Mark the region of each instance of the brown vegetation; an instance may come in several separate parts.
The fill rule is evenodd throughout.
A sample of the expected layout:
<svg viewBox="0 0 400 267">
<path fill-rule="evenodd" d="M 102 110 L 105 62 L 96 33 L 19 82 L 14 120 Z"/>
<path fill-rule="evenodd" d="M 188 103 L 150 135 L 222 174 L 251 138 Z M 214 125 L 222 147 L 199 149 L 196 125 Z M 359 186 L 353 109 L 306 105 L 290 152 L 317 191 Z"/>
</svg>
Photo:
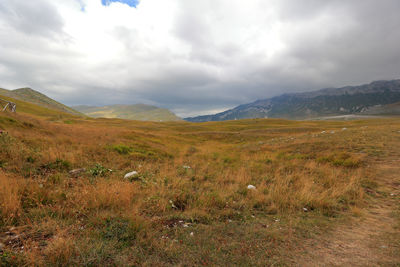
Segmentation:
<svg viewBox="0 0 400 267">
<path fill-rule="evenodd" d="M 196 124 L 181 122 L 160 123 L 127 121 L 114 119 L 84 119 L 72 117 L 39 118 L 24 114 L 0 114 L 0 128 L 8 131 L 0 136 L 0 231 L 19 236 L 9 243 L 10 237 L 2 237 L 5 247 L 0 257 L 1 264 L 57 266 L 144 265 L 255 265 L 292 264 L 301 248 L 302 240 L 315 237 L 331 229 L 332 222 L 340 222 L 352 216 L 359 216 L 377 185 L 374 169 L 374 159 L 389 157 L 397 141 L 388 146 L 387 140 L 400 140 L 400 123 L 398 119 L 375 120 L 348 122 L 301 122 L 265 119 Z M 69 176 L 68 171 L 81 167 L 87 170 L 76 177 Z M 124 174 L 134 170 L 140 174 L 132 179 L 124 179 Z M 254 185 L 256 190 L 246 189 L 249 184 Z"/>
</svg>

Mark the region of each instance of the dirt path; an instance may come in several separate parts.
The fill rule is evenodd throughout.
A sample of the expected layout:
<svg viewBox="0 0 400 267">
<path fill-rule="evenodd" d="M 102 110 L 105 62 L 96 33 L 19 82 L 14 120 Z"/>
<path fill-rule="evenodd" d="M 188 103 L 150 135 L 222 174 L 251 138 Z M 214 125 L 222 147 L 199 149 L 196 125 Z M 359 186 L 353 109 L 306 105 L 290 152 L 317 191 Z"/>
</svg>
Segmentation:
<svg viewBox="0 0 400 267">
<path fill-rule="evenodd" d="M 376 191 L 368 192 L 373 196 L 368 207 L 364 211 L 361 217 L 352 219 L 350 223 L 345 225 L 339 225 L 332 233 L 325 237 L 323 236 L 318 240 L 313 240 L 306 244 L 307 250 L 303 259 L 299 262 L 299 266 L 400 266 L 400 216 L 399 212 L 400 200 L 400 160 L 395 159 L 388 161 L 376 163 L 377 176 L 376 176 L 379 186 Z"/>
</svg>

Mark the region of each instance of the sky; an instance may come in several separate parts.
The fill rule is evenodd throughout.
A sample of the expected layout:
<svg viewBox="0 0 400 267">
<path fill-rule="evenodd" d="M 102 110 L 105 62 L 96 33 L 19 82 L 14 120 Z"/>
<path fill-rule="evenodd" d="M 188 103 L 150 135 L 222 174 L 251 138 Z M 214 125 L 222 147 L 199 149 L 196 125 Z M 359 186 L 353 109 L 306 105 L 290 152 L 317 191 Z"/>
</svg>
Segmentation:
<svg viewBox="0 0 400 267">
<path fill-rule="evenodd" d="M 376 80 L 400 78 L 400 1 L 396 0 L 301 0 L 117 0 L 0 0 L 0 87 L 10 89 L 30 87 L 68 105 L 93 105 L 145 103 L 167 108 L 182 117 L 216 113 L 238 105 L 286 93 L 315 90 L 323 88 L 363 84 Z"/>
</svg>

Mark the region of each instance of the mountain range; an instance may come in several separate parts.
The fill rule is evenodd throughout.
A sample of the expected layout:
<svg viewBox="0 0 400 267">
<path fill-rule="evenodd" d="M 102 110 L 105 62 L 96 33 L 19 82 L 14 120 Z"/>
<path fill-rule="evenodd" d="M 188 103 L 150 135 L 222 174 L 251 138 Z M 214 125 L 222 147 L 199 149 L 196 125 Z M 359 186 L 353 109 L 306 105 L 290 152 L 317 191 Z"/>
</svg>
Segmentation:
<svg viewBox="0 0 400 267">
<path fill-rule="evenodd" d="M 241 105 L 217 114 L 186 118 L 184 119 L 191 122 L 217 121 L 256 118 L 271 118 L 304 119 L 324 118 L 332 116 L 353 115 L 400 115 L 400 80 L 393 80 L 389 81 L 376 81 L 365 85 L 323 89 L 309 92 L 286 94 Z M 30 88 L 23 88 L 12 90 L 0 89 L 0 98 L 17 103 L 17 111 L 26 109 L 45 114 L 57 114 L 54 112 L 60 112 L 78 116 L 87 116 L 97 118 L 115 118 L 150 121 L 177 121 L 181 119 L 168 109 L 161 108 L 154 106 L 141 104 L 129 105 L 109 105 L 100 107 L 83 105 L 79 106 L 69 107 L 52 99 L 41 93 Z"/>
<path fill-rule="evenodd" d="M 400 80 L 392 80 L 390 81 L 376 81 L 368 84 L 357 86 L 348 86 L 340 88 L 328 88 L 310 92 L 286 94 L 241 105 L 234 108 L 217 114 L 185 118 L 185 120 L 193 122 L 218 121 L 253 118 L 276 118 L 299 119 L 309 119 L 318 117 L 354 114 L 363 115 L 400 115 Z"/>
<path fill-rule="evenodd" d="M 86 106 L 84 105 L 72 107 L 90 117 L 99 118 L 117 118 L 134 120 L 153 121 L 177 121 L 182 119 L 178 117 L 168 109 L 160 108 L 155 106 L 142 104 L 136 104 L 132 105 L 111 105 L 99 107 L 93 106 Z"/>
</svg>

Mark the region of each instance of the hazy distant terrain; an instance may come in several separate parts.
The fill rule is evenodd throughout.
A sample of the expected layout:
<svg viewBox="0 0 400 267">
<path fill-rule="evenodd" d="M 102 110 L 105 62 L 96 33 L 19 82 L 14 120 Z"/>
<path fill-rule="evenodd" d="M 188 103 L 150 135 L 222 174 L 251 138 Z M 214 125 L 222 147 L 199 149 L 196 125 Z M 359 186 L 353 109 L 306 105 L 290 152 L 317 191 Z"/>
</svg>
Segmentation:
<svg viewBox="0 0 400 267">
<path fill-rule="evenodd" d="M 173 113 L 167 109 L 157 107 L 149 105 L 141 104 L 137 104 L 133 105 L 111 105 L 99 107 L 91 106 L 74 106 L 75 109 L 91 117 L 98 118 L 117 118 L 134 120 L 153 121 L 175 121 L 182 120 Z"/>
<path fill-rule="evenodd" d="M 237 107 L 217 114 L 187 118 L 184 120 L 195 122 L 231 120 L 250 118 L 276 118 L 303 119 L 327 116 L 332 116 L 354 114 L 365 114 L 372 115 L 376 114 L 383 115 L 400 115 L 400 110 L 399 105 L 400 101 L 400 80 L 393 80 L 391 81 L 377 81 L 369 84 L 358 86 L 351 86 L 340 88 L 332 88 L 311 92 L 290 94 L 286 94 L 268 99 L 258 100 L 252 103 L 241 105 Z M 397 105 L 393 103 L 399 102 Z"/>
</svg>

